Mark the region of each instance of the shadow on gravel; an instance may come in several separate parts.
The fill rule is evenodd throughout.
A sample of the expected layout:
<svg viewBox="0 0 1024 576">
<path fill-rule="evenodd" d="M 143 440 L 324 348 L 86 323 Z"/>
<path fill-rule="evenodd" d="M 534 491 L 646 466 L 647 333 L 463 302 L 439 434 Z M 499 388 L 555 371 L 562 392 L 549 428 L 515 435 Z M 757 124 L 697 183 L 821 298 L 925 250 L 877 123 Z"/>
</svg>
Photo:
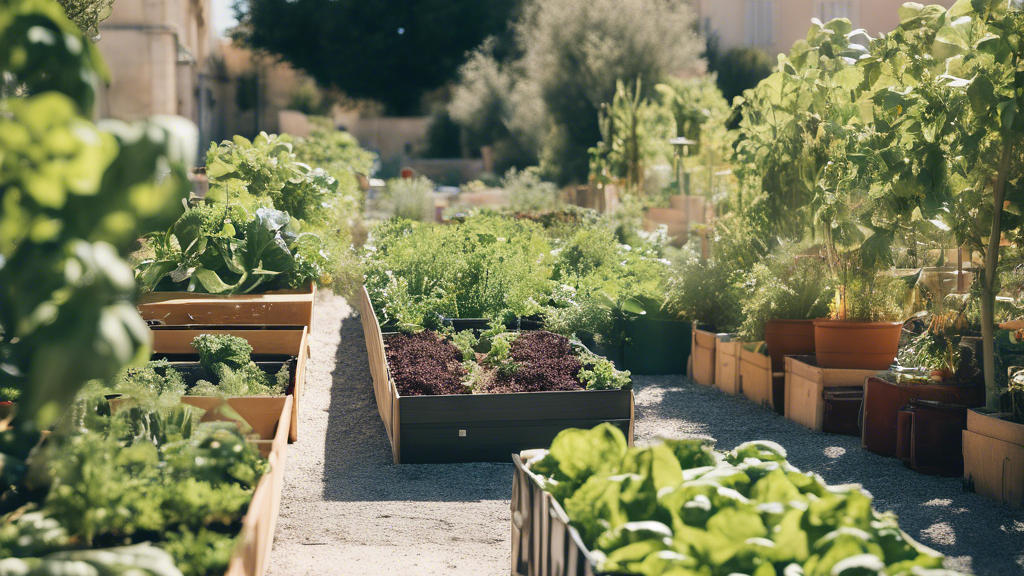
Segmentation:
<svg viewBox="0 0 1024 576">
<path fill-rule="evenodd" d="M 332 387 L 324 459 L 324 499 L 331 501 L 368 502 L 391 501 L 453 501 L 508 500 L 511 494 L 512 465 L 494 463 L 393 465 L 390 445 L 376 406 L 362 327 L 359 316 L 355 313 L 342 320 L 340 344 L 338 348 Z"/>
<path fill-rule="evenodd" d="M 899 460 L 874 454 L 860 447 L 860 438 L 814 432 L 739 397 L 729 396 L 712 387 L 701 386 L 682 377 L 639 377 L 635 378 L 637 398 L 637 436 L 639 441 L 649 441 L 658 436 L 715 438 L 718 449 L 730 450 L 742 442 L 758 439 L 773 440 L 786 448 L 791 463 L 805 471 L 818 473 L 830 484 L 859 483 L 875 497 L 875 509 L 897 513 L 902 527 L 911 537 L 949 557 L 948 567 L 981 575 L 1001 575 L 1024 574 L 1024 510 L 1012 509 L 962 489 L 962 478 L 945 478 L 921 475 L 905 467 Z"/>
</svg>

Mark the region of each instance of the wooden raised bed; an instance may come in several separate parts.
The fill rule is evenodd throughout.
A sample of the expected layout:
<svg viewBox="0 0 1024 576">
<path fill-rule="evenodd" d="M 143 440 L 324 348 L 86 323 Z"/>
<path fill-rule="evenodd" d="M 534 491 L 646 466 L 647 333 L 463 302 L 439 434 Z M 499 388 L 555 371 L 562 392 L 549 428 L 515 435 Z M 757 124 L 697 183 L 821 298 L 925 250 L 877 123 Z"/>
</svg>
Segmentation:
<svg viewBox="0 0 1024 576">
<path fill-rule="evenodd" d="M 303 289 L 271 291 L 259 294 L 231 295 L 222 295 L 181 292 L 150 292 L 139 296 L 137 307 L 142 318 L 152 325 L 167 326 L 202 325 L 255 325 L 312 327 L 316 285 L 311 283 Z"/>
<path fill-rule="evenodd" d="M 230 561 L 226 576 L 263 576 L 267 572 L 280 505 L 287 451 L 288 431 L 291 427 L 293 411 L 293 397 L 289 395 L 284 397 L 269 398 L 274 402 L 263 404 L 259 413 L 262 419 L 254 421 L 247 419 L 257 437 L 248 440 L 259 448 L 262 455 L 268 459 L 270 470 L 258 482 L 248 509 L 242 520 L 242 527 L 237 545 Z M 245 405 L 238 405 L 237 400 L 252 400 L 248 398 L 231 398 L 226 401 L 244 416 Z M 202 421 L 221 420 L 225 419 L 209 413 L 203 415 Z M 206 404 L 213 408 L 225 400 L 213 398 Z M 111 410 L 116 410 L 123 400 L 111 399 Z M 271 414 L 267 406 L 277 406 L 277 414 Z M 192 402 L 185 403 L 199 405 Z"/>
<path fill-rule="evenodd" d="M 268 457 L 270 471 L 261 478 L 257 485 L 247 512 L 242 521 L 242 528 L 237 546 L 232 556 L 226 576 L 264 576 L 268 570 L 280 505 L 286 461 L 288 438 L 288 431 L 291 427 L 293 413 L 291 396 L 286 396 L 280 417 L 280 423 L 271 441 Z"/>
<path fill-rule="evenodd" d="M 190 326 L 186 327 L 152 327 L 154 355 L 196 355 L 191 343 L 194 338 L 202 334 L 228 334 L 246 339 L 253 348 L 253 354 L 283 355 L 295 358 L 294 380 L 292 410 L 289 427 L 289 441 L 297 441 L 299 402 L 303 394 L 307 360 L 309 356 L 308 327 L 263 328 L 233 327 L 218 326 L 207 328 Z M 280 402 L 281 397 L 243 397 L 229 399 L 229 405 L 243 407 L 247 412 L 239 413 L 244 417 L 248 414 L 258 421 L 265 421 L 266 415 L 273 412 L 275 402 Z M 183 396 L 183 402 L 205 408 L 219 403 L 220 399 L 216 397 L 194 396 Z"/>
<path fill-rule="evenodd" d="M 733 395 L 740 395 L 740 352 L 742 348 L 742 342 L 731 340 L 726 340 L 720 337 L 716 337 L 714 379 L 715 386 L 724 392 Z"/>
<path fill-rule="evenodd" d="M 851 369 L 830 369 L 818 367 L 814 356 L 790 356 L 785 358 L 785 417 L 816 431 L 853 435 L 858 435 L 857 417 L 863 398 L 863 389 L 866 378 L 874 376 L 878 371 Z"/>
<path fill-rule="evenodd" d="M 781 401 L 777 406 L 774 396 L 777 387 L 781 392 L 782 386 L 775 386 L 775 379 L 782 380 L 783 375 L 779 373 L 778 377 L 772 372 L 771 361 L 770 357 L 759 352 L 749 350 L 741 345 L 739 368 L 740 389 L 743 395 L 753 402 L 763 407 L 775 409 L 778 405 L 781 409 Z"/>
<path fill-rule="evenodd" d="M 621 428 L 632 445 L 634 417 L 634 398 L 631 390 L 604 390 L 425 396 L 400 396 L 389 372 L 382 333 L 365 287 L 360 294 L 360 308 L 377 406 L 391 444 L 395 463 L 494 461 L 507 462 L 511 454 L 530 448 L 549 445 L 557 433 L 567 428 L 591 428 L 603 422 L 608 422 Z"/>
<path fill-rule="evenodd" d="M 524 463 L 535 455 L 535 450 L 513 455 L 514 470 L 511 503 L 511 576 L 596 576 L 605 574 L 596 570 L 597 559 L 585 546 L 576 528 L 572 527 L 568 516 L 557 500 L 543 489 L 538 478 L 527 469 Z M 934 551 L 920 544 L 900 529 L 900 533 L 906 542 L 924 554 L 937 555 Z"/>
<path fill-rule="evenodd" d="M 964 479 L 977 493 L 1015 507 L 1024 506 L 1024 426 L 1005 419 L 1009 414 L 986 413 L 980 410 L 967 410 L 967 429 L 963 433 Z"/>
<path fill-rule="evenodd" d="M 700 385 L 711 386 L 715 384 L 715 358 L 717 339 L 714 333 L 697 329 L 695 325 L 692 331 L 690 369 L 690 377 Z"/>
</svg>

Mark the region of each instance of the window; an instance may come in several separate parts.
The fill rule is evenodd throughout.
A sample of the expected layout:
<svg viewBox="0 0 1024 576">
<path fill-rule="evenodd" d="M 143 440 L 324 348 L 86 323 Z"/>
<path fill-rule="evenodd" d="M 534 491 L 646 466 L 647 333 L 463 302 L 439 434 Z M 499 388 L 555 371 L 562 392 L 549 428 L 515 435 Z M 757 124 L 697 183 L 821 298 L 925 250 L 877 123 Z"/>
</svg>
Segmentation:
<svg viewBox="0 0 1024 576">
<path fill-rule="evenodd" d="M 846 18 L 852 21 L 853 17 L 853 9 L 851 0 L 817 0 L 815 8 L 815 16 L 824 23 L 836 18 Z"/>
<path fill-rule="evenodd" d="M 751 46 L 764 47 L 769 47 L 774 44 L 775 14 L 773 0 L 746 0 L 746 43 Z"/>
</svg>

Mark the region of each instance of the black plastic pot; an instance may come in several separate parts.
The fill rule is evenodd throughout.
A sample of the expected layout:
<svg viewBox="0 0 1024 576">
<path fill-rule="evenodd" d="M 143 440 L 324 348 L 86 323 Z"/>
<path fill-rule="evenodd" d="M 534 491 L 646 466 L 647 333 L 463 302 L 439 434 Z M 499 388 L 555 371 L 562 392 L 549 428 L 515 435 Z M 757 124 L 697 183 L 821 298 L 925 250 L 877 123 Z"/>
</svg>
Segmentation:
<svg viewBox="0 0 1024 576">
<path fill-rule="evenodd" d="M 692 324 L 686 321 L 653 319 L 639 317 L 626 323 L 626 343 L 623 347 L 624 368 L 634 374 L 645 375 L 676 374 L 685 374 L 690 353 Z"/>
</svg>

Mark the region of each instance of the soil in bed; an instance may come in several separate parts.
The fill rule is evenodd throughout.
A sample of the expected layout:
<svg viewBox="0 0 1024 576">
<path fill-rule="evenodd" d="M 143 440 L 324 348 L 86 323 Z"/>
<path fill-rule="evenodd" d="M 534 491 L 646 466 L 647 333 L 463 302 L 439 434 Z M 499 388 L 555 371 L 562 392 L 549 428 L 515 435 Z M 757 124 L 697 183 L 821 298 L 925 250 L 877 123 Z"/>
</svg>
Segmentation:
<svg viewBox="0 0 1024 576">
<path fill-rule="evenodd" d="M 509 353 L 510 360 L 503 367 L 492 367 L 483 363 L 484 354 L 476 354 L 481 373 L 478 379 L 477 393 L 502 393 L 585 390 L 577 378 L 582 365 L 573 354 L 569 340 L 563 336 L 543 331 L 522 332 L 512 343 Z M 455 345 L 430 330 L 414 334 L 391 334 L 386 336 L 388 363 L 399 394 L 404 396 L 425 395 L 467 394 L 472 392 L 464 383 L 468 373 L 462 364 L 460 351 Z"/>
</svg>

